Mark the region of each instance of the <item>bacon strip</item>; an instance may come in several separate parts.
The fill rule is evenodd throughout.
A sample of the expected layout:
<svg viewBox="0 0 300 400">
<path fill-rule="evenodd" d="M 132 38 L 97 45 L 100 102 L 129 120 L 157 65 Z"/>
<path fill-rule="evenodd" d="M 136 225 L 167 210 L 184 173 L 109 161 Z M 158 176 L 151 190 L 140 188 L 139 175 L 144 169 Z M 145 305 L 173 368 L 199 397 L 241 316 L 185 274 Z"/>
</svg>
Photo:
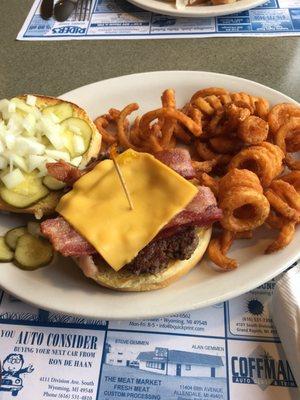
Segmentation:
<svg viewBox="0 0 300 400">
<path fill-rule="evenodd" d="M 160 161 L 165 164 L 187 179 L 191 179 L 196 176 L 195 171 L 192 165 L 192 161 L 188 150 L 181 148 L 174 148 L 176 149 L 165 150 L 155 153 L 154 156 Z"/>
<path fill-rule="evenodd" d="M 196 176 L 195 172 L 189 152 L 185 149 L 177 148 L 178 149 L 164 150 L 159 152 L 154 155 L 157 159 L 165 164 L 187 179 L 191 179 Z M 49 175 L 50 175 L 60 181 L 64 182 L 69 185 L 73 185 L 82 175 L 88 172 L 99 162 L 103 160 L 104 156 L 102 154 L 100 160 L 95 160 L 83 170 L 81 170 L 62 160 L 54 163 L 47 163 L 46 165 Z"/>
<path fill-rule="evenodd" d="M 213 193 L 209 187 L 203 186 L 199 186 L 197 195 L 193 199 L 187 206 L 187 207 L 173 218 L 164 228 L 165 230 L 174 226 L 181 226 L 191 222 L 196 226 L 198 222 L 201 225 L 205 225 L 221 218 L 221 210 L 217 207 L 217 203 Z"/>
<path fill-rule="evenodd" d="M 58 180 L 66 183 L 69 185 L 73 185 L 75 181 L 79 179 L 82 175 L 82 174 L 81 170 L 62 160 L 59 161 L 54 163 L 46 163 L 46 165 L 49 175 L 50 175 Z"/>
<path fill-rule="evenodd" d="M 201 227 L 209 226 L 214 222 L 221 219 L 222 215 L 222 211 L 217 207 L 217 203 L 213 193 L 208 187 L 204 186 L 198 187 L 199 191 L 198 193 L 185 209 L 175 216 L 159 233 L 155 238 L 161 238 L 166 237 L 172 235 L 179 230 L 189 225 Z"/>
<path fill-rule="evenodd" d="M 53 246 L 55 250 L 59 252 L 64 256 L 76 256 L 87 255 L 97 253 L 93 246 L 86 241 L 79 233 L 74 230 L 68 222 L 61 217 L 57 217 L 57 218 L 45 220 L 45 221 L 41 223 L 41 232 L 49 239 Z"/>
<path fill-rule="evenodd" d="M 98 269 L 91 255 L 81 255 L 77 260 L 79 266 L 82 271 L 86 277 L 93 278 L 97 275 L 98 271 Z"/>
<path fill-rule="evenodd" d="M 210 189 L 204 186 L 199 186 L 199 192 L 183 211 L 176 215 L 152 241 L 170 236 L 187 226 L 209 226 L 215 221 L 220 219 L 222 215 L 221 211 L 217 206 L 216 200 Z M 56 250 L 65 256 L 73 256 L 77 257 L 85 255 L 95 254 L 96 250 L 77 232 L 70 226 L 68 222 L 61 217 L 47 220 L 41 223 L 41 231 L 51 242 Z"/>
</svg>

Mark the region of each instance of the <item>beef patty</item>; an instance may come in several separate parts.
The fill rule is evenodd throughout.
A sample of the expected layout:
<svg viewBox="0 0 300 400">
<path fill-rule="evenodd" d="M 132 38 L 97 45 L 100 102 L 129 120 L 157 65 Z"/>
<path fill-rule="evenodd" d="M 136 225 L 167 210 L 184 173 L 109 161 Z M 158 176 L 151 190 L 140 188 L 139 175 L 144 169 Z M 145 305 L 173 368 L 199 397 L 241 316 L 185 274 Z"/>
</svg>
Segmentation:
<svg viewBox="0 0 300 400">
<path fill-rule="evenodd" d="M 196 227 L 185 227 L 170 237 L 159 239 L 149 243 L 146 247 L 142 249 L 134 259 L 128 264 L 124 268 L 137 275 L 144 273 L 149 273 L 154 274 L 167 267 L 169 262 L 172 260 L 182 260 L 189 259 L 198 245 L 199 239 L 196 233 Z"/>
</svg>

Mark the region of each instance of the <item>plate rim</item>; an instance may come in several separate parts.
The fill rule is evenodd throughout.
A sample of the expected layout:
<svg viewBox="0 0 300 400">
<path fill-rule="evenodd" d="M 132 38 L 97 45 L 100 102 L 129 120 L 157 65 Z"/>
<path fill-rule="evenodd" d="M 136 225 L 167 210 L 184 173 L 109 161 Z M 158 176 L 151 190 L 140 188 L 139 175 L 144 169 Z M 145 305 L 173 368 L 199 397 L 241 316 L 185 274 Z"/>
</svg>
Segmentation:
<svg viewBox="0 0 300 400">
<path fill-rule="evenodd" d="M 247 292 L 263 284 L 281 273 L 298 260 L 300 253 L 282 263 L 281 267 L 276 269 L 276 272 L 272 272 L 264 279 L 258 278 L 259 275 L 254 279 L 250 285 L 247 282 L 231 291 L 230 294 L 226 293 L 222 295 L 213 296 L 208 300 L 202 300 L 200 305 L 195 301 L 187 308 L 186 304 L 181 307 L 178 305 L 171 307 L 167 305 L 162 312 L 152 312 L 148 309 L 137 313 L 131 311 L 125 315 L 116 313 L 112 317 L 109 312 L 101 312 L 101 316 L 96 312 L 89 312 L 84 314 L 75 310 L 63 310 L 59 305 L 49 306 L 49 297 L 45 302 L 44 299 L 32 300 L 28 299 L 22 290 L 18 294 L 15 286 L 13 290 L 5 285 L 0 278 L 0 286 L 6 292 L 35 307 L 42 308 L 59 313 L 96 319 L 111 320 L 145 319 L 150 318 L 199 309 L 223 302 Z M 299 104 L 298 102 L 283 93 L 255 81 L 232 75 L 218 73 L 205 71 L 175 70 L 164 70 L 160 71 L 151 71 L 139 73 L 134 73 L 106 79 L 99 81 L 90 83 L 71 90 L 58 97 L 65 98 L 72 95 L 79 90 L 86 90 L 98 84 L 110 84 L 111 81 L 116 81 L 120 79 L 129 79 L 134 76 L 140 76 L 167 75 L 171 73 L 180 75 L 193 74 L 197 75 L 202 74 L 213 77 L 222 77 L 223 79 L 230 78 L 242 83 L 247 82 L 251 85 L 269 91 L 274 94 L 285 98 L 285 100 L 295 104 Z"/>
<path fill-rule="evenodd" d="M 94 82 L 91 82 L 57 96 L 58 98 L 65 99 L 70 96 L 75 92 L 80 89 L 87 89 L 95 85 L 102 83 L 106 84 L 118 79 L 127 78 L 134 76 L 144 76 L 157 74 L 168 75 L 169 73 L 184 74 L 202 74 L 222 77 L 233 78 L 239 81 L 253 83 L 261 88 L 269 90 L 279 95 L 283 96 L 292 103 L 300 105 L 297 101 L 284 93 L 263 84 L 259 82 L 249 79 L 229 74 L 225 74 L 218 72 L 214 72 L 202 70 L 160 70 L 141 72 L 121 75 L 110 78 L 108 78 Z"/>
<path fill-rule="evenodd" d="M 183 9 L 176 9 L 174 5 L 167 2 L 157 3 L 157 0 L 126 0 L 134 5 L 138 7 L 154 13 L 176 17 L 202 18 L 209 17 L 213 17 L 233 14 L 251 9 L 261 5 L 267 2 L 267 0 L 239 0 L 234 3 L 221 5 L 201 6 L 195 6 L 187 7 Z"/>
<path fill-rule="evenodd" d="M 89 319 L 94 319 L 110 321 L 142 320 L 147 319 L 167 316 L 176 313 L 181 313 L 203 309 L 214 305 L 228 301 L 261 286 L 282 273 L 298 261 L 298 256 L 293 261 L 289 261 L 283 264 L 283 267 L 271 274 L 266 279 L 262 280 L 257 279 L 257 283 L 252 287 L 248 289 L 248 285 L 242 286 L 229 296 L 223 295 L 218 297 L 218 301 L 216 301 L 212 298 L 204 303 L 200 306 L 195 303 L 188 309 L 184 306 L 180 307 L 176 307 L 176 310 L 167 310 L 158 314 L 155 312 L 145 312 L 144 314 L 134 315 L 121 315 L 112 316 L 104 313 L 102 317 L 96 314 L 83 314 L 75 311 L 64 311 L 57 307 L 46 306 L 42 306 L 40 302 L 29 300 L 21 295 L 17 295 L 9 289 L 7 289 L 0 284 L 0 289 L 13 296 L 25 303 L 40 309 L 44 309 L 48 311 L 78 317 L 83 317 Z M 159 289 L 155 291 L 159 294 Z M 223 274 L 227 272 L 219 272 Z M 118 293 L 124 293 L 123 291 Z"/>
</svg>

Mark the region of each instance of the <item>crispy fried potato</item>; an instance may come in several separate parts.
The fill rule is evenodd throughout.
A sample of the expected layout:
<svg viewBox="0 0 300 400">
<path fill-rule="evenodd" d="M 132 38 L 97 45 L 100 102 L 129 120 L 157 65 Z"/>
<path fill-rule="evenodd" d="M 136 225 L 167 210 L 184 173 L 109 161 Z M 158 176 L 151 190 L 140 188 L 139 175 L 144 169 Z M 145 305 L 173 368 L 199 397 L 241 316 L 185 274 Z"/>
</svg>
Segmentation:
<svg viewBox="0 0 300 400">
<path fill-rule="evenodd" d="M 289 221 L 281 227 L 280 232 L 278 236 L 275 241 L 274 241 L 269 245 L 265 251 L 266 255 L 282 249 L 285 247 L 292 241 L 295 234 L 295 225 L 296 223 L 292 221 Z"/>
<path fill-rule="evenodd" d="M 236 168 L 243 169 L 247 169 L 252 171 L 258 176 L 263 187 L 267 187 L 271 184 L 272 180 L 280 174 L 282 170 L 282 160 L 284 155 L 280 148 L 277 146 L 267 142 L 264 142 L 259 145 L 253 146 L 243 149 L 233 157 L 229 164 L 229 170 Z"/>
<path fill-rule="evenodd" d="M 175 126 L 174 131 L 174 136 L 179 140 L 186 144 L 190 144 L 191 142 L 191 137 L 178 122 Z"/>
<path fill-rule="evenodd" d="M 252 145 L 259 144 L 267 139 L 268 135 L 269 127 L 268 123 L 264 120 L 256 116 L 253 115 L 248 117 L 243 121 L 239 124 L 237 134 L 240 139 L 245 143 Z"/>
<path fill-rule="evenodd" d="M 220 238 L 220 247 L 222 254 L 227 254 L 236 236 L 237 235 L 233 232 L 227 230 L 223 230 L 222 234 Z"/>
<path fill-rule="evenodd" d="M 268 189 L 265 194 L 271 206 L 276 212 L 280 214 L 284 217 L 290 220 L 299 222 L 300 220 L 300 215 L 298 211 L 289 206 L 289 204 L 285 201 L 277 194 L 271 189 Z"/>
<path fill-rule="evenodd" d="M 192 164 L 195 171 L 197 182 L 210 188 L 218 200 L 218 205 L 223 211 L 223 217 L 220 223 L 222 232 L 220 236 L 211 240 L 208 252 L 211 260 L 225 270 L 237 268 L 237 261 L 227 258 L 226 254 L 234 239 L 248 239 L 252 238 L 256 228 L 264 224 L 270 228 L 280 230 L 278 237 L 267 249 L 266 253 L 277 251 L 285 247 L 293 238 L 296 224 L 300 221 L 300 161 L 291 154 L 300 151 L 300 106 L 284 103 L 271 107 L 267 99 L 243 92 L 232 93 L 223 88 L 210 87 L 198 90 L 181 109 L 176 104 L 175 91 L 171 89 L 164 90 L 161 97 L 162 107 L 135 118 L 131 124 L 129 115 L 139 107 L 136 103 L 130 104 L 122 110 L 110 109 L 108 114 L 97 118 L 96 122 L 106 147 L 117 143 L 120 147 L 153 153 L 166 149 L 171 149 L 183 143 L 188 148 L 193 159 Z M 285 165 L 292 171 L 282 175 Z M 109 129 L 117 124 L 116 135 Z M 219 2 L 225 0 L 213 0 Z"/>
<path fill-rule="evenodd" d="M 161 129 L 162 138 L 161 143 L 163 148 L 168 147 L 168 146 L 173 135 L 175 126 L 176 124 L 176 119 L 167 117 L 165 117 L 162 124 Z M 162 104 L 164 108 L 168 108 L 174 110 L 176 109 L 175 93 L 173 89 L 168 89 L 163 92 L 162 97 Z"/>
<path fill-rule="evenodd" d="M 292 117 L 300 117 L 300 107 L 293 104 L 287 103 L 282 103 L 274 106 L 270 111 L 268 115 L 268 121 L 270 128 L 271 134 L 276 134 L 276 133 L 283 124 L 287 123 L 290 119 Z"/>
<path fill-rule="evenodd" d="M 189 117 L 180 111 L 167 108 L 163 108 L 151 111 L 150 111 L 142 116 L 140 123 L 141 136 L 145 139 L 149 136 L 150 124 L 155 119 L 163 117 L 166 118 L 174 118 L 185 126 L 193 135 L 197 136 L 201 136 L 201 130 L 198 124 L 197 124 Z"/>
<path fill-rule="evenodd" d="M 192 161 L 192 165 L 193 167 L 196 171 L 196 173 L 201 172 L 207 172 L 205 173 L 211 172 L 214 166 L 215 166 L 217 162 L 216 158 L 215 160 L 201 161 Z"/>
<path fill-rule="evenodd" d="M 202 89 L 198 91 L 192 96 L 191 100 L 192 102 L 198 98 L 199 97 L 206 97 L 211 95 L 220 96 L 225 95 L 229 95 L 229 93 L 226 89 L 222 88 L 214 87 L 209 87 L 211 88 Z"/>
<path fill-rule="evenodd" d="M 296 190 L 299 194 L 300 190 L 300 171 L 293 171 L 289 173 L 280 177 L 280 179 L 291 184 Z"/>
<path fill-rule="evenodd" d="M 116 137 L 106 130 L 107 126 L 108 126 L 109 122 L 105 117 L 106 116 L 101 116 L 97 118 L 96 119 L 94 122 L 99 132 L 101 133 L 103 142 L 104 142 L 110 145 L 111 144 L 116 143 L 117 139 Z"/>
<path fill-rule="evenodd" d="M 212 191 L 214 193 L 215 197 L 218 197 L 219 187 L 219 182 L 211 176 L 204 172 L 202 173 L 197 173 L 197 179 L 201 185 L 203 185 L 209 187 Z"/>
<path fill-rule="evenodd" d="M 217 265 L 225 271 L 229 271 L 237 268 L 238 264 L 236 260 L 229 258 L 225 255 L 222 253 L 221 248 L 220 242 L 218 238 L 212 238 L 210 242 L 208 248 L 208 255 L 211 261 Z"/>
<path fill-rule="evenodd" d="M 118 116 L 117 125 L 118 131 L 117 129 L 117 134 L 120 145 L 126 149 L 131 148 L 138 151 L 139 149 L 137 146 L 130 142 L 130 140 L 127 135 L 125 124 L 125 121 L 128 116 L 129 115 L 134 111 L 138 109 L 139 107 L 137 103 L 132 103 L 125 107 Z"/>
</svg>

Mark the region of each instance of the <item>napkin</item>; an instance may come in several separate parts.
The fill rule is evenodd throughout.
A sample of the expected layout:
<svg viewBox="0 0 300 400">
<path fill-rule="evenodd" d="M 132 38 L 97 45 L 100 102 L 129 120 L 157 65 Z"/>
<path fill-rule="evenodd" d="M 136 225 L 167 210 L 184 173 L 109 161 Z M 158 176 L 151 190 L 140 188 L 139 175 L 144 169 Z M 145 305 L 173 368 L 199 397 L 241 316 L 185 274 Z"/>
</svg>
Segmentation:
<svg viewBox="0 0 300 400">
<path fill-rule="evenodd" d="M 285 354 L 290 365 L 298 387 L 300 387 L 300 263 L 298 260 L 298 264 L 286 272 L 278 281 L 274 290 L 271 307 L 273 320 L 276 326 Z"/>
</svg>

